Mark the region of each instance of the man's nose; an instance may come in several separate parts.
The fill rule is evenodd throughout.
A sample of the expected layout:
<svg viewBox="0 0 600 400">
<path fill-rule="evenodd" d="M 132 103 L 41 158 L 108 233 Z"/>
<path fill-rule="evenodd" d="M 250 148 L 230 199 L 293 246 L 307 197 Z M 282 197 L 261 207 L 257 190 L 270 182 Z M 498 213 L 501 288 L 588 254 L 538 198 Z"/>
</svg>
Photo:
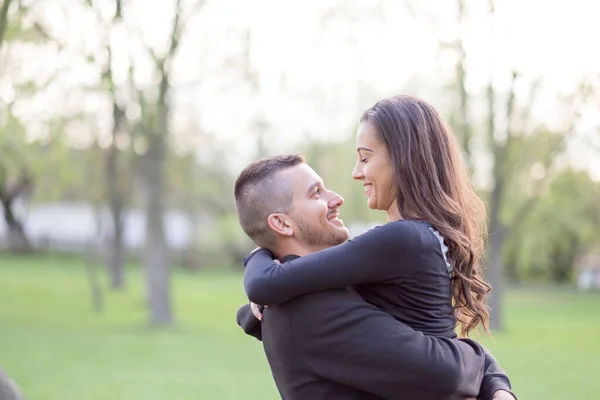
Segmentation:
<svg viewBox="0 0 600 400">
<path fill-rule="evenodd" d="M 334 192 L 331 192 L 331 197 L 328 203 L 328 207 L 331 209 L 336 209 L 340 207 L 344 202 L 344 200 L 342 196 Z"/>
</svg>

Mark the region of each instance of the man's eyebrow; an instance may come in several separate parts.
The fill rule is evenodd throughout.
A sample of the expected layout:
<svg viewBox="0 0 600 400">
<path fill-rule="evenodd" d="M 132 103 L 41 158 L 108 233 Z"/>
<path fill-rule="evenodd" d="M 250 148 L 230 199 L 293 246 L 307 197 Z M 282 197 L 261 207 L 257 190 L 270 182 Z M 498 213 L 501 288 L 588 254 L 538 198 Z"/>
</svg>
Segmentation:
<svg viewBox="0 0 600 400">
<path fill-rule="evenodd" d="M 359 147 L 358 149 L 357 147 L 357 152 L 364 151 L 372 152 L 374 151 L 370 149 L 365 147 Z"/>
<path fill-rule="evenodd" d="M 322 183 L 319 181 L 315 181 L 317 182 L 312 183 L 309 187 L 306 193 L 307 195 L 312 194 L 312 193 L 316 187 L 317 187 Z"/>
</svg>

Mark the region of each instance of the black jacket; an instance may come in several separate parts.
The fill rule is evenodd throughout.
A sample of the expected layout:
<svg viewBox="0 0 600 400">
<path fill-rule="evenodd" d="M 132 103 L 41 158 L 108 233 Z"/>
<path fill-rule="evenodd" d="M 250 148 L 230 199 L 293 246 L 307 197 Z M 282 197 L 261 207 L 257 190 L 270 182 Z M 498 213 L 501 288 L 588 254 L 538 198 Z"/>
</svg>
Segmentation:
<svg viewBox="0 0 600 400">
<path fill-rule="evenodd" d="M 275 381 L 282 398 L 287 400 L 354 399 L 428 400 L 463 399 L 468 396 L 489 400 L 497 389 L 510 390 L 510 382 L 491 355 L 480 345 L 474 341 L 429 336 L 414 330 L 366 301 L 353 289 L 348 288 L 305 295 L 264 310 L 262 325 L 254 318 L 248 305 L 243 306 L 238 310 L 237 321 L 245 332 L 261 339 Z"/>
</svg>

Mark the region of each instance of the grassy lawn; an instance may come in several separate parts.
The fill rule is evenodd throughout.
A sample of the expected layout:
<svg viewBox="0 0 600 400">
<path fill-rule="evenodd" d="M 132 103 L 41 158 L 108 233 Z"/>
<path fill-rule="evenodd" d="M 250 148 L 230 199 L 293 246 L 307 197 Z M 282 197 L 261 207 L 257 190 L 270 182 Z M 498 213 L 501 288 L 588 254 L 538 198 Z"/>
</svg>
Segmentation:
<svg viewBox="0 0 600 400">
<path fill-rule="evenodd" d="M 19 384 L 29 400 L 54 400 L 221 399 L 279 399 L 259 342 L 244 335 L 235 323 L 235 310 L 245 301 L 240 275 L 207 273 L 195 274 L 177 273 L 173 282 L 174 303 L 179 326 L 168 330 L 149 330 L 144 327 L 146 316 L 141 274 L 135 269 L 128 274 L 129 287 L 125 293 L 106 293 L 104 314 L 93 314 L 86 275 L 82 262 L 76 259 L 49 257 L 12 258 L 2 254 L 0 258 L 0 367 Z M 509 373 L 519 399 L 594 399 L 600 392 L 600 380 L 596 377 L 600 370 L 600 296 L 553 289 L 523 289 L 506 293 L 506 332 L 495 335 L 494 341 L 480 337 Z"/>
</svg>

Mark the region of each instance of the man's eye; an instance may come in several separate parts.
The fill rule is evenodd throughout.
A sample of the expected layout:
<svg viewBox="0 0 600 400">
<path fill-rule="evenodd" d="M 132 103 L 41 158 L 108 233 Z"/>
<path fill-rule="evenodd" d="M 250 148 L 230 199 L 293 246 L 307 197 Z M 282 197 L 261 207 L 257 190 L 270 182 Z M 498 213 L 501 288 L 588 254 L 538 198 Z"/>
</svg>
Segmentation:
<svg viewBox="0 0 600 400">
<path fill-rule="evenodd" d="M 360 160 L 360 162 L 365 163 L 368 161 L 366 160 L 368 159 L 364 158 Z"/>
</svg>

